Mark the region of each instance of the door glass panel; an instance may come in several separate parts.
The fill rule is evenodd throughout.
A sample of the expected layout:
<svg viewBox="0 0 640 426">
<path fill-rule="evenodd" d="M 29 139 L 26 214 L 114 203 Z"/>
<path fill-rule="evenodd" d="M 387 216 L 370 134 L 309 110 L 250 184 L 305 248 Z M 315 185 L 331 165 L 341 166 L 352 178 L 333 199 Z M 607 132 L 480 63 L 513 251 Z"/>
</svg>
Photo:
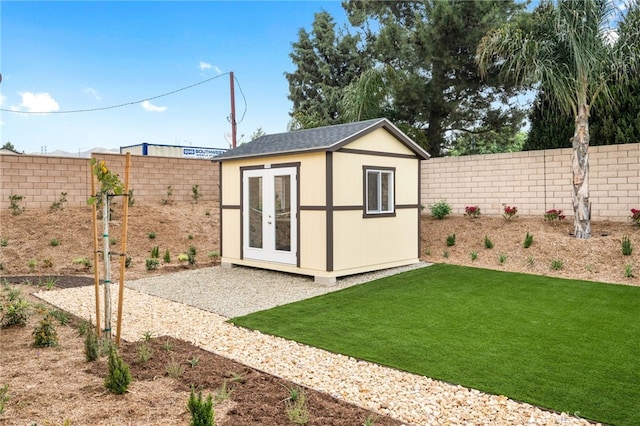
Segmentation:
<svg viewBox="0 0 640 426">
<path fill-rule="evenodd" d="M 291 188 L 291 175 L 284 175 L 282 176 L 274 176 L 274 191 L 275 235 L 275 250 L 291 251 L 291 202 L 290 198 Z"/>
<path fill-rule="evenodd" d="M 249 203 L 249 246 L 255 248 L 263 248 L 263 213 L 262 190 L 262 177 L 251 177 L 248 179 Z"/>
</svg>

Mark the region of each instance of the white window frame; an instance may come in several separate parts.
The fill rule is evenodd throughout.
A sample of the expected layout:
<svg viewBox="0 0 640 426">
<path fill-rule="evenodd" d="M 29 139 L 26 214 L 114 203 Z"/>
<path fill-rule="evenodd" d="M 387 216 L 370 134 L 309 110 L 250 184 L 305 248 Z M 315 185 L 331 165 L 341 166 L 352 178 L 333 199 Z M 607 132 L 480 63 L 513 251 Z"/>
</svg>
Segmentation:
<svg viewBox="0 0 640 426">
<path fill-rule="evenodd" d="M 364 166 L 364 217 L 395 216 L 395 168 L 390 168 L 370 166 Z M 376 187 L 376 204 L 375 208 L 370 209 L 369 196 L 369 186 L 372 178 Z M 383 176 L 388 176 L 388 193 L 386 205 L 383 205 Z"/>
</svg>

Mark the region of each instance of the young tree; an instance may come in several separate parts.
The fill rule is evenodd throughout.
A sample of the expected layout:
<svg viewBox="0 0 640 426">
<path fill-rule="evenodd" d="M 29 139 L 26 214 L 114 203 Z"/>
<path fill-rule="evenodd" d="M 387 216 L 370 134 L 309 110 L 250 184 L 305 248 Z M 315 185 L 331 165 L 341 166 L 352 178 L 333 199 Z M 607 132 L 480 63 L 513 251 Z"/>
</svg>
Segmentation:
<svg viewBox="0 0 640 426">
<path fill-rule="evenodd" d="M 7 149 L 12 151 L 16 151 L 16 149 L 14 145 L 10 142 L 6 142 L 0 149 Z"/>
<path fill-rule="evenodd" d="M 588 149 L 590 141 L 589 124 L 590 109 L 600 96 L 607 101 L 613 100 L 610 86 L 612 79 L 623 81 L 632 73 L 639 72 L 640 52 L 637 30 L 640 21 L 637 3 L 630 9 L 621 26 L 627 25 L 636 31 L 621 32 L 616 42 L 612 43 L 609 25 L 614 16 L 615 6 L 606 0 L 560 1 L 543 0 L 535 10 L 532 21 L 509 23 L 487 34 L 477 48 L 477 60 L 481 71 L 485 75 L 498 68 L 504 77 L 519 84 L 529 85 L 538 84 L 547 91 L 560 110 L 575 117 L 575 126 L 571 144 L 573 149 L 572 162 L 572 195 L 574 215 L 574 233 L 577 238 L 589 238 L 591 234 L 591 211 L 588 174 L 589 164 Z"/>
</svg>

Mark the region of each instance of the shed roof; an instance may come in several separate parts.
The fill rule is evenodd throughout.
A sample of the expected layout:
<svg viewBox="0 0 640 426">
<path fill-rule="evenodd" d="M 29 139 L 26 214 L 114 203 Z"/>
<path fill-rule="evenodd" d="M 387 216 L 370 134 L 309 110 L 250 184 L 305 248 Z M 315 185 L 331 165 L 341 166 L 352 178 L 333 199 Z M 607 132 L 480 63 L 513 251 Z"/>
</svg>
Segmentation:
<svg viewBox="0 0 640 426">
<path fill-rule="evenodd" d="M 248 143 L 239 146 L 216 157 L 214 161 L 252 157 L 302 152 L 321 151 L 335 151 L 354 140 L 364 135 L 380 128 L 384 128 L 392 134 L 402 143 L 421 159 L 429 159 L 429 154 L 384 117 L 370 120 L 288 132 L 262 136 Z"/>
</svg>

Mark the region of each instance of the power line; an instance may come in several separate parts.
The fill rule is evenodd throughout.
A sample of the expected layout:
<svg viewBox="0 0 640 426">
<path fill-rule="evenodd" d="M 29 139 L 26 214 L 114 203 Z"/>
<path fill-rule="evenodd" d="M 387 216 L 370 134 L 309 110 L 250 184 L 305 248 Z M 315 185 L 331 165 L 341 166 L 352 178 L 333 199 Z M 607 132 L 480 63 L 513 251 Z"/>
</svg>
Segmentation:
<svg viewBox="0 0 640 426">
<path fill-rule="evenodd" d="M 106 110 L 119 108 L 138 104 L 146 101 L 150 101 L 177 93 L 209 82 L 216 79 L 231 74 L 227 72 L 207 79 L 169 92 L 155 96 L 135 101 L 104 107 L 86 109 L 82 109 L 58 111 L 41 112 L 31 111 L 23 111 L 0 108 L 0 111 L 23 114 L 65 114 L 89 112 L 101 111 Z M 240 89 L 245 105 L 245 109 L 242 117 L 243 119 L 247 109 L 247 102 L 241 88 Z M 238 82 L 237 78 L 234 79 Z"/>
</svg>

